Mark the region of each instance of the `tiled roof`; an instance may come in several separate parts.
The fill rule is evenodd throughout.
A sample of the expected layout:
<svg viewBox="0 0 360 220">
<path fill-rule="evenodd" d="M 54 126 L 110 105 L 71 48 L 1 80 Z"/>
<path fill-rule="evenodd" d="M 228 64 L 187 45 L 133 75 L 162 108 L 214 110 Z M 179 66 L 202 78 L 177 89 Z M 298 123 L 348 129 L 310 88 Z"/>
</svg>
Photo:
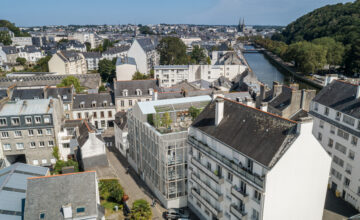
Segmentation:
<svg viewBox="0 0 360 220">
<path fill-rule="evenodd" d="M 142 96 L 150 96 L 149 91 L 149 89 L 158 90 L 157 80 L 153 79 L 148 79 L 150 80 L 134 80 L 122 81 L 118 81 L 114 82 L 115 84 L 115 97 L 123 97 L 123 91 L 126 90 L 128 91 L 128 96 L 137 96 L 136 89 L 140 89 L 142 93 Z"/>
</svg>

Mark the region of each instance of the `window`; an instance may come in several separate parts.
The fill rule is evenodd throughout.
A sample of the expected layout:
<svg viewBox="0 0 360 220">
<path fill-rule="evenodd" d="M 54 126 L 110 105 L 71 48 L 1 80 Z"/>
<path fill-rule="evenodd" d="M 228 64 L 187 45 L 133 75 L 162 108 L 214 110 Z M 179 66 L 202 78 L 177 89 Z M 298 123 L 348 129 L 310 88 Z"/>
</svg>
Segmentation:
<svg viewBox="0 0 360 220">
<path fill-rule="evenodd" d="M 333 139 L 329 138 L 328 145 L 328 147 L 333 147 Z"/>
<path fill-rule="evenodd" d="M 324 126 L 324 121 L 320 120 L 319 125 L 320 128 L 323 128 Z"/>
<path fill-rule="evenodd" d="M 100 113 L 100 117 L 103 118 L 105 117 L 104 114 L 105 116 L 104 111 L 101 111 Z"/>
<path fill-rule="evenodd" d="M 43 135 L 43 133 L 42 129 L 38 129 L 37 132 L 39 136 Z"/>
<path fill-rule="evenodd" d="M 108 106 L 107 105 L 107 101 L 104 101 L 103 104 L 104 107 Z"/>
<path fill-rule="evenodd" d="M 9 133 L 5 131 L 6 132 L 1 132 L 1 137 L 4 138 L 9 138 Z"/>
<path fill-rule="evenodd" d="M 86 119 L 89 118 L 89 112 L 85 112 L 85 117 Z"/>
<path fill-rule="evenodd" d="M 340 138 L 341 137 L 346 140 L 350 139 L 349 138 L 349 134 L 346 132 L 340 129 L 339 128 L 337 134 Z"/>
<path fill-rule="evenodd" d="M 85 102 L 83 101 L 81 102 L 80 103 L 80 108 L 84 108 L 85 106 Z"/>
<path fill-rule="evenodd" d="M 22 132 L 20 131 L 14 131 L 14 136 L 17 137 L 22 137 Z"/>
<path fill-rule="evenodd" d="M 52 131 L 49 127 L 47 130 L 46 128 L 46 134 L 48 135 L 52 135 Z"/>
<path fill-rule="evenodd" d="M 122 96 L 128 96 L 128 90 L 124 89 L 126 90 L 123 90 L 122 94 L 124 95 Z"/>
<path fill-rule="evenodd" d="M 351 140 L 351 144 L 355 146 L 357 145 L 358 138 L 354 136 L 352 136 Z"/>
<path fill-rule="evenodd" d="M 330 129 L 330 133 L 335 134 L 335 128 L 336 130 L 335 126 L 331 125 Z"/>
<path fill-rule="evenodd" d="M 132 100 L 129 100 L 129 106 L 132 106 Z"/>
<path fill-rule="evenodd" d="M 347 151 L 346 147 L 336 142 L 335 147 L 335 149 L 342 153 L 346 155 L 346 149 Z"/>
<path fill-rule="evenodd" d="M 101 127 L 104 128 L 106 123 L 105 120 L 101 120 Z"/>
<path fill-rule="evenodd" d="M 261 193 L 256 190 L 254 190 L 254 197 L 255 201 L 260 202 L 261 198 Z"/>
<path fill-rule="evenodd" d="M 350 178 L 349 180 L 346 176 L 344 179 L 344 185 L 345 187 L 349 187 L 350 183 Z"/>
<path fill-rule="evenodd" d="M 252 215 L 251 219 L 254 220 L 259 220 L 259 212 L 257 210 L 253 209 L 252 210 Z"/>
<path fill-rule="evenodd" d="M 34 142 L 30 142 L 30 146 L 29 144 L 30 148 L 35 148 L 36 147 L 36 143 Z"/>
<path fill-rule="evenodd" d="M 339 121 L 341 117 L 341 112 L 336 112 L 336 118 L 335 119 Z"/>
<path fill-rule="evenodd" d="M 342 174 L 334 169 L 332 167 L 331 172 L 331 174 L 336 178 L 339 180 L 341 180 L 342 176 Z"/>
<path fill-rule="evenodd" d="M 110 117 L 111 119 L 112 115 L 112 111 L 108 111 L 108 117 Z"/>
<path fill-rule="evenodd" d="M 49 124 L 50 122 L 50 116 L 44 116 L 44 123 Z"/>
<path fill-rule="evenodd" d="M 24 149 L 24 144 L 22 143 L 16 143 L 16 147 L 19 151 L 20 150 Z"/>
<path fill-rule="evenodd" d="M 7 121 L 6 118 L 0 118 L 0 126 L 6 126 L 7 125 Z"/>
<path fill-rule="evenodd" d="M 38 160 L 33 160 L 33 165 L 38 165 L 38 163 L 39 165 Z M 44 216 L 45 218 L 45 213 Z M 40 216 L 41 216 L 41 215 L 40 214 Z"/>
<path fill-rule="evenodd" d="M 41 163 L 42 161 L 42 164 L 46 164 L 47 162 L 47 160 L 46 159 L 42 159 Z"/>
<path fill-rule="evenodd" d="M 97 112 L 93 112 L 93 117 L 96 118 L 97 118 Z"/>
<path fill-rule="evenodd" d="M 11 150 L 11 145 L 9 144 L 3 144 L 3 148 L 6 152 L 7 151 Z"/>
<path fill-rule="evenodd" d="M 329 114 L 329 108 L 327 107 L 325 107 L 324 113 L 327 117 Z"/>
<path fill-rule="evenodd" d="M 333 157 L 333 162 L 340 166 L 341 167 L 343 167 L 344 163 L 344 161 L 335 155 Z"/>
<path fill-rule="evenodd" d="M 349 125 L 354 126 L 355 124 L 355 119 L 351 117 L 344 114 L 343 118 L 343 122 L 344 122 Z"/>
<path fill-rule="evenodd" d="M 20 125 L 20 119 L 18 118 L 13 118 L 11 119 L 12 125 Z"/>
<path fill-rule="evenodd" d="M 70 148 L 70 144 L 68 143 L 64 143 L 63 146 L 63 148 Z"/>
<path fill-rule="evenodd" d="M 209 162 L 207 162 L 207 167 L 210 171 L 211 169 L 211 163 Z"/>
<path fill-rule="evenodd" d="M 79 119 L 83 118 L 81 116 L 81 113 L 77 113 L 77 118 Z"/>
<path fill-rule="evenodd" d="M 318 111 L 318 108 L 319 104 L 315 102 L 314 106 L 314 110 L 317 111 Z"/>
<path fill-rule="evenodd" d="M 76 212 L 79 213 L 84 213 L 85 211 L 85 207 L 80 207 L 76 209 Z"/>
<path fill-rule="evenodd" d="M 50 159 L 51 164 L 55 164 L 56 163 L 56 159 L 52 158 L 53 159 Z"/>
<path fill-rule="evenodd" d="M 91 105 L 92 107 L 96 107 L 96 101 L 93 101 Z"/>
<path fill-rule="evenodd" d="M 142 95 L 142 91 L 140 89 L 136 89 L 136 94 L 137 96 L 141 96 Z"/>
<path fill-rule="evenodd" d="M 32 130 L 28 130 L 28 134 L 29 136 L 33 136 L 34 135 L 34 131 Z"/>
<path fill-rule="evenodd" d="M 35 116 L 35 123 L 37 124 L 41 123 L 41 116 Z"/>
<path fill-rule="evenodd" d="M 50 147 L 54 146 L 54 142 L 51 140 L 52 141 L 48 141 L 48 146 Z"/>
<path fill-rule="evenodd" d="M 124 108 L 124 100 L 121 100 L 120 104 L 122 108 L 123 106 Z"/>
<path fill-rule="evenodd" d="M 39 143 L 39 147 L 44 147 L 45 145 L 44 141 L 40 141 Z"/>
<path fill-rule="evenodd" d="M 31 124 L 32 123 L 32 119 L 29 115 L 29 117 L 25 117 L 25 123 L 27 124 Z"/>
<path fill-rule="evenodd" d="M 354 160 L 355 156 L 355 152 L 351 150 L 349 150 L 349 152 L 348 157 L 352 160 Z"/>
<path fill-rule="evenodd" d="M 346 167 L 345 172 L 346 172 L 351 175 L 352 171 L 352 166 L 350 164 L 346 164 Z"/>
<path fill-rule="evenodd" d="M 231 183 L 233 180 L 233 173 L 232 175 L 229 171 L 228 173 L 228 177 L 227 178 Z"/>
<path fill-rule="evenodd" d="M 322 139 L 322 133 L 319 132 L 318 135 L 318 140 L 321 141 Z"/>
</svg>

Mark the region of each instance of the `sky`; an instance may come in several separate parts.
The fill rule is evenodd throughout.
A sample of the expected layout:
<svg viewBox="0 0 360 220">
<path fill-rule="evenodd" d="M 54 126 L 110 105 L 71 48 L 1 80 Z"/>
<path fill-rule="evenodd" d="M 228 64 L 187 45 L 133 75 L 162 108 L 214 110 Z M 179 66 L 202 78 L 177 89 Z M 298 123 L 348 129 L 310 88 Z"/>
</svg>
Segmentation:
<svg viewBox="0 0 360 220">
<path fill-rule="evenodd" d="M 1 0 L 0 9 L 0 19 L 5 19 L 15 23 L 18 26 L 62 25 L 77 24 L 155 24 L 163 23 L 172 24 L 219 24 L 232 25 L 237 24 L 240 18 L 244 18 L 247 25 L 287 25 L 301 16 L 317 8 L 330 4 L 349 2 L 345 0 L 32 0 Z"/>
</svg>

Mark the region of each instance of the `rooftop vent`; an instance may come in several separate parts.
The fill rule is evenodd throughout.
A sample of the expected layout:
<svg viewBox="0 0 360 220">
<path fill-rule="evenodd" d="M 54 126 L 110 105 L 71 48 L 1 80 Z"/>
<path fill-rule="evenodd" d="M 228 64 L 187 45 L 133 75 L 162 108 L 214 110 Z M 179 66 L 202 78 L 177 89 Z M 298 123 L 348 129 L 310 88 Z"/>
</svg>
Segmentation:
<svg viewBox="0 0 360 220">
<path fill-rule="evenodd" d="M 73 218 L 72 217 L 72 209 L 71 204 L 66 204 L 68 205 L 63 205 L 62 207 L 64 218 L 65 219 Z"/>
</svg>

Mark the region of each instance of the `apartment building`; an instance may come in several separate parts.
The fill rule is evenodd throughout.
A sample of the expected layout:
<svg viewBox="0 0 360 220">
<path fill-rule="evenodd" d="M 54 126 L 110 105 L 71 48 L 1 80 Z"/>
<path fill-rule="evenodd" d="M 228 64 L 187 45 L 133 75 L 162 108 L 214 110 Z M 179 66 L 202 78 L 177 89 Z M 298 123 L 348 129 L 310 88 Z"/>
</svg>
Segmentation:
<svg viewBox="0 0 360 220">
<path fill-rule="evenodd" d="M 48 63 L 49 67 L 49 72 L 56 72 L 62 75 L 77 74 L 86 74 L 87 72 L 87 67 L 86 60 L 83 54 L 73 51 L 62 51 L 53 55 L 51 59 L 50 59 Z"/>
<path fill-rule="evenodd" d="M 123 58 L 117 58 L 116 65 L 116 78 L 118 81 L 127 80 L 132 80 L 132 78 L 134 74 L 137 70 L 135 59 L 130 57 L 127 57 Z"/>
<path fill-rule="evenodd" d="M 26 100 L 10 101 L 4 104 L 0 112 L 0 123 L 1 143 L 4 157 L 8 164 L 20 162 L 36 165 L 49 166 L 57 161 L 52 154 L 54 146 L 57 146 L 57 135 L 60 129 L 60 124 L 62 117 L 62 110 L 60 103 L 57 99 L 39 99 L 35 100 Z"/>
<path fill-rule="evenodd" d="M 115 101 L 116 107 L 116 111 L 126 111 L 134 106 L 138 102 L 143 102 L 152 100 L 152 98 L 154 91 L 158 90 L 157 80 L 151 79 L 147 80 L 132 80 L 118 81 L 114 81 Z"/>
<path fill-rule="evenodd" d="M 210 96 L 199 96 L 192 97 L 144 102 L 138 102 L 127 114 L 128 140 L 129 149 L 128 156 L 128 160 L 130 164 L 135 170 L 137 174 L 141 177 L 156 196 L 166 208 L 177 208 L 187 206 L 187 177 L 186 173 L 187 165 L 187 142 L 188 128 L 191 124 L 193 119 L 189 112 L 189 108 L 192 107 L 200 109 L 205 107 L 211 99 Z"/>
<path fill-rule="evenodd" d="M 188 141 L 190 146 L 188 152 L 188 206 L 197 214 L 200 219 L 222 219 L 285 220 L 322 219 L 331 160 L 329 156 L 311 133 L 312 123 L 311 119 L 305 120 L 301 123 L 294 122 L 243 104 L 219 97 L 207 106 L 195 120 L 189 130 Z"/>
<path fill-rule="evenodd" d="M 115 110 L 114 97 L 112 93 L 100 93 L 98 94 L 78 94 L 74 95 L 73 103 L 72 108 L 72 115 L 73 119 L 86 119 L 96 127 L 96 129 L 106 129 L 109 127 L 113 127 L 116 112 Z"/>
<path fill-rule="evenodd" d="M 360 211 L 360 185 L 359 181 L 360 175 L 360 152 L 359 148 L 360 130 L 360 86 L 355 84 L 351 84 L 347 82 L 334 80 L 324 87 L 315 97 L 312 102 L 310 113 L 314 117 L 313 134 L 332 158 L 332 162 L 329 183 L 331 189 L 339 196 L 351 204 Z"/>
<path fill-rule="evenodd" d="M 115 140 L 115 146 L 124 157 L 126 158 L 128 154 L 128 142 L 127 138 L 128 132 L 127 123 L 127 119 L 126 112 L 117 112 L 115 116 L 114 132 Z"/>
<path fill-rule="evenodd" d="M 102 57 L 101 53 L 97 52 L 84 52 L 83 54 L 86 60 L 87 65 L 87 69 L 90 70 L 98 70 L 98 66 L 99 62 Z"/>
<path fill-rule="evenodd" d="M 18 51 L 18 56 L 27 60 L 27 62 L 34 64 L 40 59 L 44 57 L 46 57 L 45 56 L 42 51 L 38 48 L 34 46 L 24 46 L 23 48 L 19 48 Z"/>
<path fill-rule="evenodd" d="M 159 54 L 156 49 L 157 42 L 149 38 L 135 38 L 131 46 L 128 51 L 127 56 L 135 59 L 137 67 L 137 70 L 142 73 L 148 74 L 153 67 L 157 65 L 159 65 L 160 58 Z"/>
<path fill-rule="evenodd" d="M 120 57 L 123 58 L 127 56 L 128 51 L 130 47 L 131 46 L 125 45 L 121 45 L 123 46 L 110 48 L 102 53 L 102 59 L 112 60 Z"/>
<path fill-rule="evenodd" d="M 30 37 L 12 37 L 11 40 L 12 40 L 12 44 L 10 45 L 15 46 L 31 46 L 32 44 L 32 38 Z"/>
</svg>

